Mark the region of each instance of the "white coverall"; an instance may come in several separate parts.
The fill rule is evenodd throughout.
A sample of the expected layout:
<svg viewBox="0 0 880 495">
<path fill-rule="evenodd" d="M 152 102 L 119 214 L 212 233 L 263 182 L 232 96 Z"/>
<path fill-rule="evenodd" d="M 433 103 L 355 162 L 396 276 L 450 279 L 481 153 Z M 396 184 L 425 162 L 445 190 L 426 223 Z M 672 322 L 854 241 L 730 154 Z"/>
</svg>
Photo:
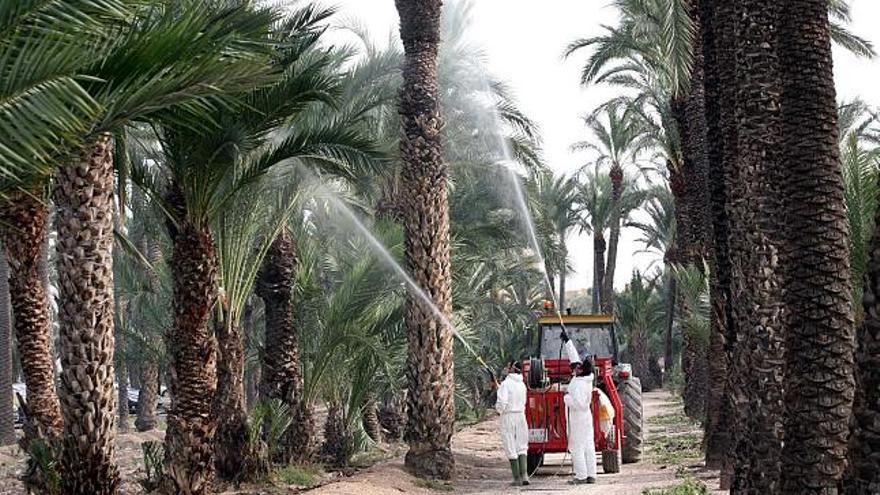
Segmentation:
<svg viewBox="0 0 880 495">
<path fill-rule="evenodd" d="M 564 399 L 568 410 L 568 448 L 571 455 L 576 479 L 583 480 L 589 477 L 595 478 L 597 474 L 597 469 L 593 425 L 593 419 L 590 407 L 593 389 L 593 374 L 585 376 L 574 377 L 568 387 L 568 391 Z"/>
<path fill-rule="evenodd" d="M 528 450 L 528 427 L 525 414 L 526 394 L 526 387 L 524 383 L 522 374 L 514 373 L 509 373 L 498 389 L 495 408 L 500 415 L 500 430 L 504 451 L 508 460 L 517 459 L 519 455 L 526 455 Z"/>
<path fill-rule="evenodd" d="M 581 359 L 573 341 L 569 339 L 564 345 L 565 352 L 571 364 L 580 363 Z"/>
</svg>

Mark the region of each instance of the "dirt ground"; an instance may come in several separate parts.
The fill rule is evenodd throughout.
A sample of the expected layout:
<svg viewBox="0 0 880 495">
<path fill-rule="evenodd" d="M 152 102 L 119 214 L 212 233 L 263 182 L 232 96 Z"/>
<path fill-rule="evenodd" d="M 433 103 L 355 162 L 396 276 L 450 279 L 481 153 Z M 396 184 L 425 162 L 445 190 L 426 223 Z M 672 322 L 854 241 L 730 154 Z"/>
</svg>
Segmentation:
<svg viewBox="0 0 880 495">
<path fill-rule="evenodd" d="M 402 456 L 378 463 L 351 476 L 328 475 L 324 480 L 324 485 L 306 492 L 316 495 L 394 495 L 402 493 L 424 495 L 448 492 L 493 495 L 524 493 L 592 493 L 606 495 L 640 495 L 644 489 L 668 487 L 679 483 L 682 475 L 694 476 L 712 489 L 718 486 L 717 472 L 705 471 L 698 453 L 700 431 L 699 426 L 685 421 L 681 414 L 681 407 L 666 390 L 645 393 L 644 401 L 647 434 L 645 454 L 641 463 L 623 465 L 621 473 L 610 475 L 599 473 L 598 484 L 573 487 L 565 484 L 571 477 L 570 459 L 557 455 L 547 457 L 547 465 L 538 470 L 530 487 L 513 487 L 509 485 L 509 466 L 502 454 L 496 417 L 462 430 L 454 436 L 453 443 L 457 464 L 458 477 L 452 485 L 424 482 L 410 475 L 404 470 Z M 140 444 L 147 440 L 162 440 L 163 432 L 121 434 L 117 451 L 123 482 L 122 495 L 144 494 L 137 482 L 143 475 Z M 23 489 L 18 479 L 24 463 L 24 456 L 14 447 L 0 448 L 0 494 L 22 494 Z M 268 495 L 300 493 L 306 490 L 290 486 L 269 486 L 263 485 L 227 491 L 222 493 L 241 495 Z M 715 490 L 713 494 L 726 493 Z"/>
<path fill-rule="evenodd" d="M 571 477 L 571 464 L 560 455 L 548 456 L 547 465 L 538 470 L 529 487 L 513 487 L 509 485 L 510 474 L 508 464 L 501 453 L 497 417 L 460 431 L 454 438 L 453 447 L 456 455 L 458 478 L 451 486 L 430 485 L 419 481 L 405 472 L 401 458 L 377 465 L 348 479 L 326 485 L 309 493 L 325 495 L 388 495 L 404 493 L 417 494 L 435 494 L 450 490 L 456 493 L 497 495 L 516 493 L 592 493 L 606 495 L 639 495 L 646 489 L 674 486 L 681 481 L 677 476 L 686 473 L 702 481 L 711 489 L 718 487 L 718 473 L 706 470 L 698 457 L 676 457 L 668 451 L 678 445 L 677 438 L 699 442 L 700 431 L 698 425 L 678 423 L 681 407 L 666 390 L 645 393 L 644 404 L 648 435 L 646 452 L 642 462 L 623 465 L 621 473 L 610 475 L 600 473 L 597 485 L 570 486 L 566 483 Z M 726 492 L 715 490 L 712 494 L 721 494 Z"/>
</svg>

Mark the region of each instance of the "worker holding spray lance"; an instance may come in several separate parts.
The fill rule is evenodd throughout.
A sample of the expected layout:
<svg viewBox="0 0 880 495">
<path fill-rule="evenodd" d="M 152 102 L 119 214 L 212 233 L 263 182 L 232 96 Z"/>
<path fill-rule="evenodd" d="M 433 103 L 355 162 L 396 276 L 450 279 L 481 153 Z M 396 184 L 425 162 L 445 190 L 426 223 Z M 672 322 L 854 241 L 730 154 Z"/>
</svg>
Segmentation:
<svg viewBox="0 0 880 495">
<path fill-rule="evenodd" d="M 575 473 L 574 479 L 568 483 L 572 484 L 590 484 L 595 483 L 597 475 L 597 468 L 593 426 L 593 418 L 590 406 L 592 399 L 594 378 L 591 357 L 587 354 L 581 355 L 577 350 L 573 342 L 563 329 L 560 337 L 564 344 L 566 354 L 573 369 L 574 376 L 569 385 L 567 393 L 564 398 L 567 409 L 568 427 L 568 445 Z"/>
</svg>

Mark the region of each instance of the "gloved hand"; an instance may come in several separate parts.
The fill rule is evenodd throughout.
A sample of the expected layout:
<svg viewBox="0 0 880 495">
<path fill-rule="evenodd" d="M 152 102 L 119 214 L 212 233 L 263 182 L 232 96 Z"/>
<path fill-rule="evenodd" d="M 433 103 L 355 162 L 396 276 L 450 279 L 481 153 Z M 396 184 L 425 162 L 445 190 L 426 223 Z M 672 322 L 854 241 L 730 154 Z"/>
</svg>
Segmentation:
<svg viewBox="0 0 880 495">
<path fill-rule="evenodd" d="M 561 335 L 560 333 L 560 338 L 563 344 L 567 343 L 570 340 L 565 330 L 562 330 Z"/>
</svg>

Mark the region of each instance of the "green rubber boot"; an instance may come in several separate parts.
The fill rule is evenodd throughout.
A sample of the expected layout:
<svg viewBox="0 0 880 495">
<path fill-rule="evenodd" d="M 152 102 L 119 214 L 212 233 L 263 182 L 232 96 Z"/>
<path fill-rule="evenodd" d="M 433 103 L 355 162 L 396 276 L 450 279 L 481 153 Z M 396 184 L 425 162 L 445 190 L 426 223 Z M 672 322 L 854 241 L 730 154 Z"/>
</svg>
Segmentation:
<svg viewBox="0 0 880 495">
<path fill-rule="evenodd" d="M 527 455 L 518 455 L 518 462 L 522 480 L 522 485 L 530 485 L 528 466 L 527 459 Z"/>
<path fill-rule="evenodd" d="M 511 459 L 509 461 L 511 468 L 514 480 L 513 485 L 522 485 L 522 473 L 520 468 L 520 464 L 518 459 Z"/>
</svg>

